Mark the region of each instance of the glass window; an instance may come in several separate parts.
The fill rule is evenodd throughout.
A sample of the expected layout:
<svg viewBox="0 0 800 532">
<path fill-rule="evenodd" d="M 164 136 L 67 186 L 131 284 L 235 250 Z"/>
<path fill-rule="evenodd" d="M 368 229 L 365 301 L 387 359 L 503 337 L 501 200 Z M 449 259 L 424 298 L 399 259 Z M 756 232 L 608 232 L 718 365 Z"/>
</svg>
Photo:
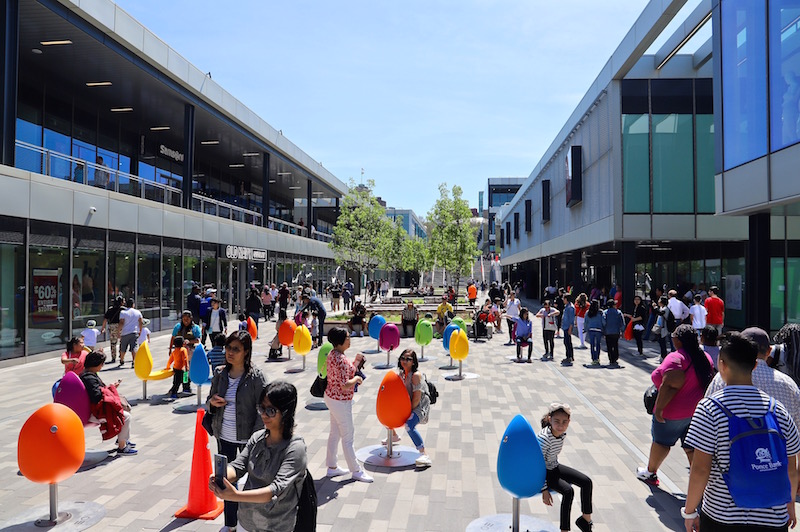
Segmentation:
<svg viewBox="0 0 800 532">
<path fill-rule="evenodd" d="M 715 171 L 714 148 L 714 117 L 710 114 L 699 114 L 695 116 L 696 142 L 696 201 L 698 213 L 715 213 L 715 182 L 714 177 Z"/>
<path fill-rule="evenodd" d="M 770 260 L 771 281 L 770 286 L 770 330 L 778 330 L 784 325 L 785 301 L 786 289 L 785 280 L 784 257 L 772 257 Z"/>
<path fill-rule="evenodd" d="M 182 265 L 182 249 L 180 241 L 165 238 L 163 242 L 163 265 L 161 291 L 161 329 L 171 329 L 179 320 L 179 316 L 183 309 L 181 287 Z"/>
<path fill-rule="evenodd" d="M 650 110 L 649 104 L 648 85 L 648 80 L 644 79 L 624 79 L 621 83 L 622 114 L 648 114 Z"/>
<path fill-rule="evenodd" d="M 24 242 L 25 222 L 21 220 L 0 217 L 0 270 L 3 274 L 0 278 L 0 360 L 20 357 L 24 355 L 25 330 L 24 331 L 25 317 L 25 247 Z"/>
<path fill-rule="evenodd" d="M 15 152 L 15 167 L 37 173 L 43 173 L 43 160 L 42 155 L 38 152 L 26 147 L 17 146 Z M 18 118 L 16 122 L 16 132 L 17 140 L 31 144 L 35 146 L 41 146 L 42 142 L 42 129 L 40 125 Z"/>
<path fill-rule="evenodd" d="M 80 306 L 73 311 L 73 329 L 76 334 L 86 328 L 86 322 L 91 318 L 98 324 L 102 323 L 105 306 L 105 231 L 101 230 L 81 227 L 75 227 L 73 237 L 73 285 L 78 278 L 78 288 L 73 287 L 80 295 Z"/>
<path fill-rule="evenodd" d="M 800 52 L 800 5 L 797 0 L 771 0 L 769 4 L 770 44 L 770 55 L 771 151 L 775 151 L 800 141 Z"/>
<path fill-rule="evenodd" d="M 745 260 L 743 256 L 738 258 L 727 258 L 723 259 L 723 273 L 724 277 L 723 282 L 719 287 L 722 293 L 721 296 L 725 303 L 725 327 L 746 328 L 745 315 L 746 295 L 744 289 L 746 278 Z"/>
<path fill-rule="evenodd" d="M 137 250 L 137 281 L 136 300 L 137 308 L 142 312 L 143 317 L 152 320 L 149 327 L 152 331 L 161 330 L 160 318 L 161 316 L 160 305 L 161 271 L 160 260 L 160 239 L 156 237 L 151 237 L 140 235 Z"/>
<path fill-rule="evenodd" d="M 191 291 L 193 283 L 202 284 L 201 273 L 201 248 L 199 242 L 188 241 L 184 241 L 183 258 L 183 283 L 182 300 L 185 304 Z"/>
<path fill-rule="evenodd" d="M 650 171 L 649 138 L 649 114 L 644 114 L 623 115 L 623 183 L 624 193 L 623 200 L 625 213 L 650 213 Z"/>
<path fill-rule="evenodd" d="M 130 233 L 124 233 L 110 230 L 108 246 L 108 304 L 110 305 L 114 298 L 118 296 L 126 297 L 133 297 L 134 269 L 135 235 Z"/>
<path fill-rule="evenodd" d="M 653 79 L 651 82 L 651 105 L 653 114 L 690 114 L 694 112 L 694 105 L 693 82 L 691 79 Z"/>
<path fill-rule="evenodd" d="M 693 122 L 691 114 L 679 114 L 657 115 L 653 114 L 652 119 L 653 181 L 653 213 L 690 213 L 694 212 Z"/>
<path fill-rule="evenodd" d="M 786 322 L 791 323 L 800 323 L 800 258 L 793 257 L 789 257 L 787 263 L 787 284 L 786 289 L 787 297 Z"/>
<path fill-rule="evenodd" d="M 68 226 L 35 221 L 31 221 L 29 257 L 29 287 L 28 318 L 29 328 L 27 332 L 28 354 L 35 354 L 63 348 L 66 342 L 71 336 L 70 317 L 75 309 L 79 313 L 81 300 L 80 287 L 80 276 L 73 276 L 69 270 L 69 230 Z"/>
<path fill-rule="evenodd" d="M 202 281 L 204 285 L 217 285 L 217 246 L 213 244 L 204 244 L 202 251 Z"/>
<path fill-rule="evenodd" d="M 765 155 L 767 151 L 767 110 L 766 49 L 767 41 L 765 0 L 727 0 L 721 3 L 721 36 L 722 48 L 721 57 L 723 105 L 723 131 L 724 169 L 729 169 Z"/>
</svg>

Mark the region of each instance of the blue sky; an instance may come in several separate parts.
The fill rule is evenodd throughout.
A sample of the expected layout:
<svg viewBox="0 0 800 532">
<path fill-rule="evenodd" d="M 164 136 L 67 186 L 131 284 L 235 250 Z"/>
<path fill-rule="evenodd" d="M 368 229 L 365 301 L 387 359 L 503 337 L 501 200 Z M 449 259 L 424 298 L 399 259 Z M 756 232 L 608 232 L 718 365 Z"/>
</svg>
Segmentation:
<svg viewBox="0 0 800 532">
<path fill-rule="evenodd" d="M 376 183 L 376 193 L 396 208 L 411 208 L 423 217 L 436 201 L 438 183 L 459 184 L 471 206 L 477 207 L 478 190 L 484 190 L 488 176 L 528 176 L 611 54 L 646 5 L 647 0 L 576 0 L 561 3 L 536 0 L 385 1 L 345 0 L 340 2 L 297 0 L 284 2 L 240 0 L 233 2 L 198 0 L 118 0 L 118 4 L 244 103 L 343 181 L 360 180 L 362 167 Z"/>
</svg>

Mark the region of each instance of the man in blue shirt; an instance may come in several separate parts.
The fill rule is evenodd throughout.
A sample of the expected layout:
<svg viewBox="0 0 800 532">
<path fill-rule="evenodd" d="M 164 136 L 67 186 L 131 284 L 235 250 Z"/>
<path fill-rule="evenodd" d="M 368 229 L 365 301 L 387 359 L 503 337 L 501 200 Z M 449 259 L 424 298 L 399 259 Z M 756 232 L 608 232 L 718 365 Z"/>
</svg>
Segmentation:
<svg viewBox="0 0 800 532">
<path fill-rule="evenodd" d="M 300 311 L 308 310 L 310 315 L 312 311 L 317 311 L 318 323 L 318 341 L 317 345 L 321 345 L 325 342 L 323 330 L 326 312 L 323 302 L 316 297 L 311 295 L 310 291 L 304 290 L 302 296 L 302 307 Z"/>
<path fill-rule="evenodd" d="M 625 322 L 622 313 L 616 309 L 616 303 L 612 298 L 608 302 L 608 307 L 603 313 L 603 328 L 605 336 L 609 359 L 609 367 L 615 368 L 618 367 L 619 349 L 618 347 L 619 339 L 625 328 Z"/>
<path fill-rule="evenodd" d="M 575 308 L 572 302 L 573 298 L 571 294 L 567 294 L 563 296 L 564 308 L 562 312 L 561 327 L 563 331 L 563 340 L 566 352 L 566 358 L 560 363 L 565 366 L 572 366 L 574 361 L 574 355 L 572 343 L 572 330 L 576 320 L 576 315 Z"/>
</svg>

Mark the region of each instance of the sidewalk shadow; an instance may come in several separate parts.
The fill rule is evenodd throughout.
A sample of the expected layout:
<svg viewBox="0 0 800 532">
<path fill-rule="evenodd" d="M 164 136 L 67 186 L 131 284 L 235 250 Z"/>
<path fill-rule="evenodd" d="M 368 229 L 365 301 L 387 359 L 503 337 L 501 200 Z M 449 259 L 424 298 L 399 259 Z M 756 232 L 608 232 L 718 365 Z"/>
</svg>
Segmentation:
<svg viewBox="0 0 800 532">
<path fill-rule="evenodd" d="M 656 513 L 662 524 L 670 530 L 677 532 L 685 532 L 685 525 L 683 519 L 680 518 L 680 509 L 684 506 L 685 500 L 675 495 L 662 490 L 654 486 L 648 486 L 652 493 L 644 500 Z"/>
</svg>

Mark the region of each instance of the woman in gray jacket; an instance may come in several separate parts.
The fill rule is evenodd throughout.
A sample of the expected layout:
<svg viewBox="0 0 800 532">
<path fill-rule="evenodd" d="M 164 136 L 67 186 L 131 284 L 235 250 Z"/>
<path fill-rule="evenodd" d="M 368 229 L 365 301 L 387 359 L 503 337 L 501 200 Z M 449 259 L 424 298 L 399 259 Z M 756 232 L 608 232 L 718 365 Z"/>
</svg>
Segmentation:
<svg viewBox="0 0 800 532">
<path fill-rule="evenodd" d="M 236 331 L 229 336 L 225 345 L 226 365 L 215 371 L 207 400 L 207 409 L 212 418 L 212 432 L 217 441 L 218 452 L 226 456 L 231 464 L 254 433 L 264 428 L 264 424 L 256 409 L 266 385 L 265 378 L 261 371 L 251 365 L 252 347 L 252 340 L 247 331 Z M 220 532 L 227 532 L 236 530 L 238 503 L 225 500 L 225 525 Z"/>
</svg>

